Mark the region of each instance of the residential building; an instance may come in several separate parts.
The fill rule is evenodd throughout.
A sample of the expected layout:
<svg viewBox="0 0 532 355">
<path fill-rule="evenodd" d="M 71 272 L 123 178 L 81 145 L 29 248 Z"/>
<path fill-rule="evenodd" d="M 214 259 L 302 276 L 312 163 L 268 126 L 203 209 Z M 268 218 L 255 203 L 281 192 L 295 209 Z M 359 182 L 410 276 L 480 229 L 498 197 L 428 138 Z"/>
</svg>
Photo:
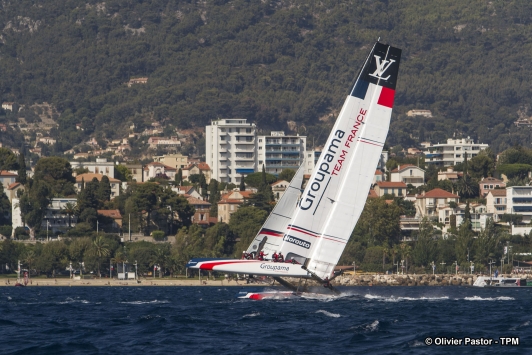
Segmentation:
<svg viewBox="0 0 532 355">
<path fill-rule="evenodd" d="M 290 169 L 297 170 L 304 160 L 306 153 L 306 136 L 292 135 L 287 136 L 283 131 L 272 131 L 269 136 L 258 136 L 258 167 L 261 169 L 264 164 L 266 173 L 272 174 L 277 176 L 283 169 Z"/>
<path fill-rule="evenodd" d="M 99 226 L 99 230 L 105 232 L 120 232 L 122 227 L 123 222 L 123 218 L 119 210 L 97 210 L 98 215 L 105 218 L 98 218 L 103 220 L 102 221 Z"/>
<path fill-rule="evenodd" d="M 271 184 L 272 191 L 274 195 L 275 200 L 277 201 L 281 198 L 288 187 L 289 186 L 289 182 L 285 180 L 280 180 Z"/>
<path fill-rule="evenodd" d="M 233 191 L 222 195 L 221 199 L 218 203 L 218 222 L 222 222 L 229 223 L 232 214 L 237 211 L 239 207 L 243 204 L 245 199 L 249 199 L 253 192 L 249 191 L 239 191 L 237 189 Z"/>
<path fill-rule="evenodd" d="M 148 140 L 149 147 L 155 149 L 153 148 L 162 147 L 172 147 L 176 148 L 181 146 L 181 142 L 178 138 L 177 136 L 173 136 L 169 138 L 167 137 L 150 137 Z"/>
<path fill-rule="evenodd" d="M 454 209 L 447 205 L 438 209 L 438 221 L 444 225 L 443 232 L 445 233 L 452 227 L 458 228 L 465 220 L 466 203 L 460 203 Z M 469 206 L 471 219 L 471 227 L 473 231 L 478 232 L 485 228 L 489 218 L 492 218 L 492 214 L 488 213 L 486 205 L 480 204 L 472 204 Z"/>
<path fill-rule="evenodd" d="M 144 180 L 143 168 L 144 168 L 142 164 L 125 164 L 126 168 L 128 169 L 131 174 L 132 181 L 141 182 L 145 181 Z"/>
<path fill-rule="evenodd" d="M 495 223 L 501 220 L 502 215 L 506 213 L 507 205 L 507 201 L 506 197 L 507 191 L 506 189 L 496 189 L 487 191 L 486 200 L 486 207 L 487 213 L 492 213 Z"/>
<path fill-rule="evenodd" d="M 211 221 L 210 214 L 210 210 L 211 204 L 206 201 L 192 197 L 187 197 L 188 203 L 195 208 L 195 213 L 192 219 L 192 223 L 208 227 L 212 222 L 212 224 L 216 223 L 216 219 L 213 221 Z"/>
<path fill-rule="evenodd" d="M 480 194 L 481 197 L 485 197 L 490 190 L 507 188 L 506 187 L 506 183 L 503 181 L 492 177 L 489 177 L 482 179 L 479 184 L 479 188 Z"/>
<path fill-rule="evenodd" d="M 447 140 L 447 143 L 432 144 L 424 149 L 426 158 L 425 162 L 428 164 L 433 164 L 439 167 L 444 167 L 453 166 L 464 161 L 465 154 L 469 160 L 477 155 L 480 151 L 489 147 L 488 144 L 475 143 L 470 137 L 457 139 L 451 138 Z"/>
<path fill-rule="evenodd" d="M 459 196 L 439 188 L 437 188 L 417 196 L 415 204 L 416 210 L 416 216 L 421 218 L 426 217 L 439 217 L 438 209 L 448 207 L 450 202 L 454 202 L 458 204 L 459 200 Z"/>
<path fill-rule="evenodd" d="M 177 170 L 182 169 L 183 169 L 189 165 L 188 161 L 188 157 L 179 153 L 175 153 L 177 154 L 168 154 L 161 156 L 155 156 L 154 159 L 155 162 L 159 162 L 172 167 L 176 168 Z"/>
<path fill-rule="evenodd" d="M 532 220 L 532 186 L 514 186 L 506 188 L 506 214 L 516 214 L 522 216 L 522 224 L 529 224 Z"/>
<path fill-rule="evenodd" d="M 204 162 L 199 162 L 201 163 L 192 163 L 188 166 L 183 169 L 182 168 L 183 179 L 186 180 L 192 175 L 197 175 L 201 173 L 204 175 L 207 183 L 208 184 L 210 183 L 212 172 L 208 164 Z"/>
<path fill-rule="evenodd" d="M 246 119 L 221 119 L 210 122 L 212 124 L 206 127 L 206 162 L 212 170 L 212 178 L 220 182 L 233 183 L 239 185 L 242 175 L 256 172 L 258 167 L 256 129 L 256 124 L 248 123 Z"/>
<path fill-rule="evenodd" d="M 463 173 L 461 172 L 456 172 L 452 166 L 451 166 L 446 169 L 446 171 L 439 171 L 438 174 L 438 181 L 446 180 L 450 180 L 451 182 L 455 182 L 459 180 L 463 175 Z"/>
<path fill-rule="evenodd" d="M 65 212 L 67 205 L 75 206 L 77 202 L 77 198 L 52 198 L 41 223 L 41 230 L 47 230 L 49 233 L 49 237 L 53 236 L 57 233 L 65 233 L 69 229 L 73 227 L 77 224 L 77 216 L 74 214 L 69 214 Z"/>
<path fill-rule="evenodd" d="M 13 111 L 13 108 L 14 102 L 3 102 L 2 105 L 2 109 L 6 110 L 7 111 Z"/>
<path fill-rule="evenodd" d="M 144 166 L 143 171 L 143 181 L 147 181 L 153 178 L 159 177 L 174 180 L 177 169 L 173 167 L 157 162 L 153 162 Z"/>
<path fill-rule="evenodd" d="M 86 184 L 91 181 L 95 178 L 100 182 L 104 175 L 100 174 L 92 173 L 81 174 L 76 176 L 76 182 L 75 187 L 77 192 L 79 192 L 83 183 Z M 111 193 L 110 198 L 111 200 L 120 195 L 120 180 L 116 179 L 112 177 L 108 177 L 110 183 L 111 189 Z"/>
<path fill-rule="evenodd" d="M 378 196 L 381 197 L 385 195 L 393 195 L 397 197 L 404 197 L 407 192 L 407 185 L 402 182 L 394 182 L 380 181 L 382 182 L 377 182 L 374 188 L 375 191 Z"/>
<path fill-rule="evenodd" d="M 385 177 L 382 171 L 380 170 L 376 170 L 374 176 L 373 180 L 373 184 L 377 184 L 375 183 L 380 182 L 385 181 Z"/>
<path fill-rule="evenodd" d="M 183 195 L 188 198 L 189 197 L 193 197 L 197 199 L 202 199 L 202 195 L 198 192 L 194 186 L 176 186 L 171 188 L 171 189 L 179 195 Z"/>
<path fill-rule="evenodd" d="M 135 84 L 147 84 L 148 80 L 148 77 L 140 77 L 138 78 L 131 78 L 127 84 L 128 87 L 130 87 Z"/>
<path fill-rule="evenodd" d="M 413 110 L 409 110 L 406 115 L 410 117 L 415 116 L 421 116 L 429 118 L 432 117 L 432 114 L 430 110 L 414 109 Z"/>
<path fill-rule="evenodd" d="M 11 171 L 1 170 L 0 173 L 0 182 L 2 183 L 4 191 L 7 191 L 10 185 L 11 185 L 16 182 L 15 181 L 18 176 L 18 174 L 10 172 Z"/>
<path fill-rule="evenodd" d="M 414 165 L 410 164 L 405 164 L 403 165 L 399 165 L 398 167 L 391 171 L 391 182 L 402 182 L 407 185 L 411 184 L 415 187 L 423 186 L 425 182 L 425 170 L 422 169 Z"/>
<path fill-rule="evenodd" d="M 15 183 L 10 184 L 5 192 L 5 193 L 11 203 L 14 198 L 17 198 L 18 192 L 19 190 L 24 191 L 24 187 L 21 183 L 17 182 L 13 182 Z"/>
<path fill-rule="evenodd" d="M 82 162 L 76 161 L 71 161 L 70 163 L 73 170 L 80 168 L 86 168 L 90 173 L 97 174 L 105 175 L 111 178 L 115 178 L 115 166 L 114 162 L 108 162 L 106 158 L 97 158 L 95 162 L 83 161 Z"/>
</svg>

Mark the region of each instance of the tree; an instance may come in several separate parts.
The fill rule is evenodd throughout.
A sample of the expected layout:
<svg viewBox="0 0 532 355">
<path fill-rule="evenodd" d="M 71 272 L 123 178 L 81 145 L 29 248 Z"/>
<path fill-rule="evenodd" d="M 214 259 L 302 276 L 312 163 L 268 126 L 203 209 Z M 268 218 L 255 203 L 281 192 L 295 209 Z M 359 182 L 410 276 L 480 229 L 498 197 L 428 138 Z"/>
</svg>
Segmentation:
<svg viewBox="0 0 532 355">
<path fill-rule="evenodd" d="M 40 229 L 40 227 L 50 201 L 49 199 L 50 189 L 48 185 L 43 181 L 37 180 L 31 180 L 28 188 L 24 192 L 20 199 L 19 203 L 22 219 L 30 229 L 30 236 L 34 239 L 36 230 Z"/>
<path fill-rule="evenodd" d="M 18 166 L 19 164 L 18 175 L 15 181 L 19 182 L 23 185 L 25 185 L 27 181 L 27 176 L 25 158 L 23 153 L 21 152 L 18 159 Z"/>
<path fill-rule="evenodd" d="M 91 254 L 97 258 L 98 266 L 98 274 L 101 279 L 101 274 L 100 270 L 101 264 L 101 258 L 109 256 L 110 252 L 106 243 L 103 238 L 103 236 L 97 236 L 93 243 L 91 251 Z"/>
<path fill-rule="evenodd" d="M 43 181 L 50 186 L 50 193 L 54 196 L 61 196 L 61 197 L 75 194 L 74 184 L 75 180 L 72 174 L 72 169 L 67 159 L 56 157 L 46 157 L 41 159 L 36 163 L 34 178 L 36 180 Z"/>
<path fill-rule="evenodd" d="M 479 264 L 486 265 L 489 261 L 490 254 L 494 253 L 499 239 L 499 235 L 495 227 L 493 219 L 489 218 L 484 229 L 482 229 L 475 241 L 475 262 Z"/>
<path fill-rule="evenodd" d="M 457 188 L 457 193 L 463 198 L 471 198 L 477 196 L 478 196 L 478 182 L 474 181 L 469 175 L 464 174 L 458 181 L 456 186 Z"/>
<path fill-rule="evenodd" d="M 183 182 L 183 175 L 182 170 L 180 167 L 179 169 L 175 176 L 175 181 L 178 186 L 181 186 Z"/>
<path fill-rule="evenodd" d="M 245 191 L 246 188 L 245 187 L 244 177 L 242 174 L 240 182 L 239 191 Z"/>
<path fill-rule="evenodd" d="M 8 198 L 4 192 L 4 188 L 2 183 L 0 183 L 0 226 L 7 225 L 7 224 L 11 225 L 11 220 L 10 216 L 12 211 L 11 204 Z"/>
<path fill-rule="evenodd" d="M 121 181 L 125 182 L 126 181 L 131 181 L 132 179 L 132 175 L 130 171 L 125 165 L 119 164 L 115 166 L 115 178 L 120 180 Z"/>
<path fill-rule="evenodd" d="M 415 263 L 422 266 L 428 266 L 431 262 L 435 260 L 437 253 L 436 245 L 434 241 L 434 229 L 433 225 L 428 218 L 425 217 L 421 222 L 417 240 L 415 246 L 413 250 L 413 258 Z"/>
<path fill-rule="evenodd" d="M 291 169 L 283 169 L 279 175 L 279 177 L 278 175 L 279 180 L 284 180 L 290 182 L 294 176 L 296 172 L 295 170 Z"/>
<path fill-rule="evenodd" d="M 471 229 L 471 222 L 465 219 L 463 223 L 459 226 L 458 234 L 456 238 L 455 245 L 456 258 L 459 263 L 463 263 L 467 262 L 468 254 L 474 250 L 472 250 L 473 242 L 473 233 Z"/>
<path fill-rule="evenodd" d="M 111 192 L 111 185 L 109 179 L 106 175 L 103 175 L 100 182 L 99 183 L 97 192 L 97 196 L 100 202 L 101 202 L 100 205 L 103 205 L 103 203 L 110 200 Z"/>
<path fill-rule="evenodd" d="M 68 226 L 70 229 L 71 225 L 71 216 L 75 214 L 76 210 L 76 205 L 70 202 L 68 202 L 67 204 L 66 202 L 64 209 L 63 207 L 63 211 L 68 217 Z"/>
<path fill-rule="evenodd" d="M 19 164 L 18 164 L 16 155 L 9 149 L 7 148 L 0 147 L 0 171 L 3 170 L 15 170 L 19 169 Z"/>
<path fill-rule="evenodd" d="M 244 180 L 247 186 L 258 188 L 263 184 L 265 179 L 266 184 L 271 184 L 278 180 L 277 179 L 274 175 L 261 172 L 263 173 L 253 173 L 246 176 Z"/>
<path fill-rule="evenodd" d="M 232 214 L 229 224 L 230 230 L 234 233 L 235 237 L 240 239 L 236 246 L 236 250 L 246 250 L 268 216 L 267 212 L 252 206 L 244 206 L 239 208 L 236 212 Z"/>
</svg>

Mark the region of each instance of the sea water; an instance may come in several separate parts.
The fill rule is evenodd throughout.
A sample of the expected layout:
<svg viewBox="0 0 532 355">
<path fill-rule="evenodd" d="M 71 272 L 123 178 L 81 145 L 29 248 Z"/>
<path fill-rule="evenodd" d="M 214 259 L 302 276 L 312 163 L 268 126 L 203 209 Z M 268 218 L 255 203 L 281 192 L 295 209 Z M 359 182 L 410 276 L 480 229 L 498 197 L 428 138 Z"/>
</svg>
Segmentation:
<svg viewBox="0 0 532 355">
<path fill-rule="evenodd" d="M 28 287 L 24 288 L 2 287 L 0 291 L 0 354 L 366 354 L 503 353 L 532 354 L 532 288 L 485 289 L 470 287 L 345 287 L 341 296 L 317 297 L 310 296 L 294 299 L 276 299 L 257 301 L 234 298 L 240 288 L 234 287 Z M 491 339 L 491 345 L 479 346 L 465 345 L 466 339 Z M 511 338 L 510 345 L 502 345 L 500 338 Z"/>
</svg>

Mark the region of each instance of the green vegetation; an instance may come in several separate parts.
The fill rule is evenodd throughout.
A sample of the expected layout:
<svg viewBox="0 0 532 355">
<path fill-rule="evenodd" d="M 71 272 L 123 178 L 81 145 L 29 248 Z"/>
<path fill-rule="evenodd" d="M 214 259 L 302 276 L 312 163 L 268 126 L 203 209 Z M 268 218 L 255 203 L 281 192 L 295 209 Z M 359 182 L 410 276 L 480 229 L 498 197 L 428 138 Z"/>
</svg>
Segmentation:
<svg viewBox="0 0 532 355">
<path fill-rule="evenodd" d="M 287 129 L 286 121 L 296 121 L 298 133 L 309 135 L 309 142 L 323 143 L 332 122 L 319 119 L 337 111 L 370 46 L 377 38 L 404 49 L 389 145 L 413 146 L 422 138 L 437 142 L 455 134 L 467 136 L 492 145 L 494 152 L 499 152 L 517 143 L 526 144 L 532 141 L 528 129 L 517 129 L 511 124 L 520 116 L 529 117 L 530 92 L 526 78 L 532 74 L 532 64 L 525 55 L 531 50 L 532 4 L 525 0 L 471 2 L 452 0 L 429 3 L 421 0 L 340 2 L 329 0 L 319 2 L 254 0 L 191 2 L 156 1 L 126 2 L 115 0 L 103 2 L 48 1 L 38 7 L 29 0 L 20 0 L 4 6 L 0 15 L 2 38 L 0 42 L 0 100 L 16 102 L 15 112 L 0 110 L 0 122 L 5 123 L 24 117 L 29 124 L 40 120 L 27 106 L 48 101 L 60 112 L 53 117 L 60 125 L 50 133 L 59 142 L 49 148 L 49 154 L 58 154 L 94 134 L 97 139 L 123 137 L 133 122 L 138 133 L 154 120 L 182 129 L 193 126 L 203 126 L 215 117 L 242 117 L 258 123 L 262 129 Z M 2 141 L 16 147 L 22 145 L 22 135 L 14 131 L 2 137 Z M 405 116 L 411 108 L 431 109 L 433 118 Z M 147 84 L 126 85 L 130 78 L 149 77 Z"/>
</svg>

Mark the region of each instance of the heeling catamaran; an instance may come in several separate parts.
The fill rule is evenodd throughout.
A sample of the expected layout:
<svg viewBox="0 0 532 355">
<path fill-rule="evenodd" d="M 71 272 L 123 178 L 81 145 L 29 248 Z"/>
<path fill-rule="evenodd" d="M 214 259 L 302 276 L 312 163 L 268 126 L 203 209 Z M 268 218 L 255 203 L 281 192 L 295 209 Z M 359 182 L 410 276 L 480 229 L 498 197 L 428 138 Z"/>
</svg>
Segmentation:
<svg viewBox="0 0 532 355">
<path fill-rule="evenodd" d="M 255 275 L 263 275 L 275 277 L 294 277 L 313 278 L 325 281 L 334 278 L 334 270 L 364 207 L 371 184 L 389 128 L 401 55 L 401 49 L 376 42 L 366 60 L 345 102 L 325 145 L 321 155 L 302 194 L 298 192 L 302 178 L 302 169 L 298 170 L 287 191 L 253 241 L 248 249 L 249 253 L 279 251 L 284 254 L 286 262 L 282 263 L 253 259 L 249 260 L 221 259 L 193 259 L 187 264 L 188 268 Z"/>
</svg>

